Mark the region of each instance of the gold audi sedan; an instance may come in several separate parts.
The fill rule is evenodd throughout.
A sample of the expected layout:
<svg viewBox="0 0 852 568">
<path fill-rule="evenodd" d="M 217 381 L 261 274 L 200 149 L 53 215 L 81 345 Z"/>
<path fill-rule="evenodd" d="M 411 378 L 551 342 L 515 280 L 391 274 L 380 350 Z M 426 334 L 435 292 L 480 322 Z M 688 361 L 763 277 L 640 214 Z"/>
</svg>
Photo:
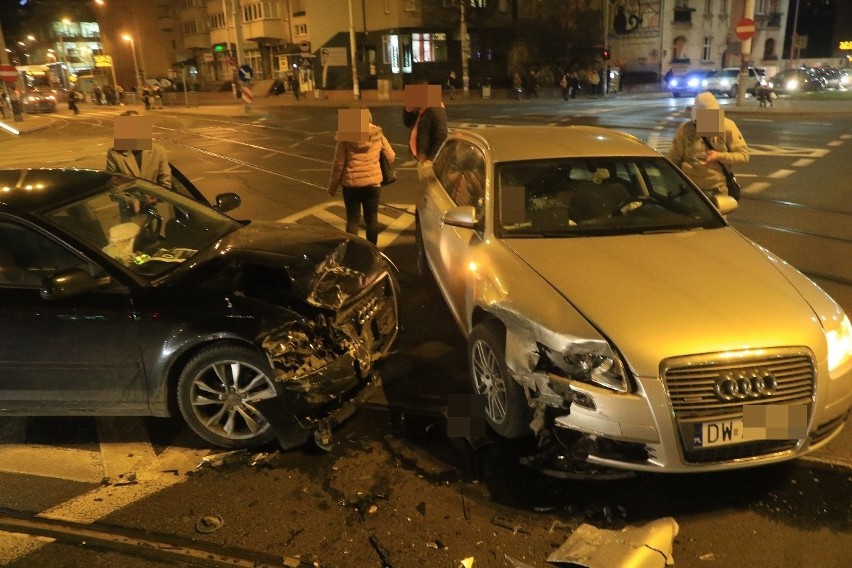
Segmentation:
<svg viewBox="0 0 852 568">
<path fill-rule="evenodd" d="M 852 406 L 852 325 L 836 302 L 793 267 L 730 227 L 723 215 L 736 209 L 737 202 L 724 195 L 711 202 L 672 163 L 633 136 L 607 129 L 580 127 L 502 127 L 453 131 L 424 175 L 417 205 L 417 238 L 420 269 L 431 273 L 467 341 L 472 389 L 484 399 L 487 424 L 499 435 L 512 439 L 534 434 L 554 451 L 581 463 L 640 471 L 685 472 L 732 469 L 789 460 L 825 445 L 841 431 Z"/>
</svg>

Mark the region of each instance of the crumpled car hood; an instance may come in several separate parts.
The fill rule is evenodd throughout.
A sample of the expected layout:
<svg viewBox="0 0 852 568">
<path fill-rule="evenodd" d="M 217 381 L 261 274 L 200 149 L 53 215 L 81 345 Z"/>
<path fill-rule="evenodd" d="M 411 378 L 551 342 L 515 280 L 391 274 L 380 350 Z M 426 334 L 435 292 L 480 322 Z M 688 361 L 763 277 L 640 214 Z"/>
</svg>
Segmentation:
<svg viewBox="0 0 852 568">
<path fill-rule="evenodd" d="M 281 223 L 256 221 L 227 235 L 208 249 L 200 252 L 192 261 L 179 268 L 184 269 L 206 263 L 224 255 L 234 261 L 247 261 L 285 266 L 291 276 L 295 294 L 309 303 L 316 306 L 336 310 L 349 298 L 368 286 L 388 268 L 384 257 L 366 242 L 335 229 L 300 225 L 296 227 Z M 181 270 L 176 270 L 172 275 L 179 278 Z"/>
<path fill-rule="evenodd" d="M 636 373 L 646 376 L 657 376 L 661 360 L 671 356 L 784 345 L 818 345 L 825 340 L 813 310 L 767 256 L 731 228 L 675 233 L 564 239 L 508 239 L 503 242 L 545 280 L 565 297 L 615 344 Z M 529 288 L 530 297 L 535 297 L 535 288 Z"/>
</svg>

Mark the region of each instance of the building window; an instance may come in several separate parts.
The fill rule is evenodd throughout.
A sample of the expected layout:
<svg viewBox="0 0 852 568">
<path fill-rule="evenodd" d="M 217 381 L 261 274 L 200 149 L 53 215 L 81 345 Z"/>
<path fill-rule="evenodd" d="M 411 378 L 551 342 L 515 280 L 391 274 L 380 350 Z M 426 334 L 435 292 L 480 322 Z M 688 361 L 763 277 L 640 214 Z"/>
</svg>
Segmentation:
<svg viewBox="0 0 852 568">
<path fill-rule="evenodd" d="M 446 33 L 412 33 L 412 45 L 413 63 L 419 63 L 447 61 Z"/>
<path fill-rule="evenodd" d="M 711 15 L 712 13 L 713 4 L 713 0 L 704 0 L 704 13 L 707 15 Z"/>
<path fill-rule="evenodd" d="M 304 7 L 305 1 L 303 0 L 291 0 L 291 7 L 293 16 L 300 16 L 306 14 L 305 5 Z"/>
<path fill-rule="evenodd" d="M 308 31 L 307 24 L 296 24 L 295 27 L 295 35 L 298 36 L 303 36 L 307 35 Z"/>
<path fill-rule="evenodd" d="M 226 22 L 224 13 L 218 13 L 210 16 L 209 21 L 209 29 L 214 30 L 218 29 L 222 29 L 226 27 Z"/>
<path fill-rule="evenodd" d="M 708 36 L 703 37 L 702 56 L 702 61 L 706 62 L 712 60 L 712 37 Z"/>
<path fill-rule="evenodd" d="M 774 38 L 770 38 L 765 41 L 764 46 L 764 53 L 763 60 L 776 60 L 777 56 L 775 52 L 776 46 L 776 42 Z"/>
</svg>

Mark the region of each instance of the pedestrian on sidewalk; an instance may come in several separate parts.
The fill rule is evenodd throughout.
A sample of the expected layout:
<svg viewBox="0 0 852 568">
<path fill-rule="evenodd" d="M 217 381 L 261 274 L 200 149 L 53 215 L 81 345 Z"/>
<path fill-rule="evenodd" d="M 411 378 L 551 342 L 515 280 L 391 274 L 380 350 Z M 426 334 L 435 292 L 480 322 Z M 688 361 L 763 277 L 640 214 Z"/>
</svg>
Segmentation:
<svg viewBox="0 0 852 568">
<path fill-rule="evenodd" d="M 409 145 L 412 155 L 418 163 L 431 162 L 448 134 L 448 122 L 446 109 L 441 99 L 441 90 L 439 85 L 424 85 L 407 85 L 405 89 L 405 105 L 403 111 L 403 122 L 406 127 L 410 128 Z"/>
<path fill-rule="evenodd" d="M 523 88 L 522 81 L 520 74 L 516 72 L 513 77 L 512 97 L 516 100 L 520 101 Z"/>
<path fill-rule="evenodd" d="M 454 96 L 456 88 L 455 84 L 456 82 L 456 75 L 454 71 L 450 71 L 448 75 L 447 79 L 445 83 L 446 88 L 449 90 L 450 100 L 454 100 Z"/>
<path fill-rule="evenodd" d="M 333 197 L 342 185 L 347 219 L 346 231 L 357 236 L 362 212 L 366 226 L 366 239 L 376 246 L 379 231 L 378 214 L 381 185 L 383 178 L 380 163 L 380 153 L 391 164 L 395 159 L 395 153 L 379 126 L 373 124 L 371 112 L 365 108 L 359 109 L 339 109 L 338 114 L 338 129 L 332 170 L 328 186 L 328 194 Z"/>
<path fill-rule="evenodd" d="M 77 103 L 79 95 L 77 91 L 75 86 L 72 86 L 68 92 L 67 96 L 68 104 L 68 109 L 72 111 L 75 115 L 79 114 L 79 109 Z"/>
<path fill-rule="evenodd" d="M 563 98 L 563 100 L 568 101 L 569 99 L 569 87 L 567 74 L 563 73 L 559 82 L 559 84 Z"/>
<path fill-rule="evenodd" d="M 300 97 L 300 86 L 298 80 L 293 73 L 289 73 L 287 78 L 289 86 L 294 95 L 296 100 L 298 101 Z"/>
</svg>

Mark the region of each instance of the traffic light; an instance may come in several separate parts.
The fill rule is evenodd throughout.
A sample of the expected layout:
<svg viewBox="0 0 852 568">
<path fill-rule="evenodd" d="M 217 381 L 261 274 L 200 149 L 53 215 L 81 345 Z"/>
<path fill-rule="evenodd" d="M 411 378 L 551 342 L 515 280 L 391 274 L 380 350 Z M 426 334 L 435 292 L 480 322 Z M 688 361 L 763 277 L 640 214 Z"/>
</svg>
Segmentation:
<svg viewBox="0 0 852 568">
<path fill-rule="evenodd" d="M 227 51 L 227 43 L 223 42 L 219 43 L 213 44 L 213 52 L 216 53 L 226 53 Z"/>
<path fill-rule="evenodd" d="M 610 50 L 608 49 L 603 49 L 601 52 L 602 59 L 605 60 L 605 61 L 610 59 Z"/>
</svg>

